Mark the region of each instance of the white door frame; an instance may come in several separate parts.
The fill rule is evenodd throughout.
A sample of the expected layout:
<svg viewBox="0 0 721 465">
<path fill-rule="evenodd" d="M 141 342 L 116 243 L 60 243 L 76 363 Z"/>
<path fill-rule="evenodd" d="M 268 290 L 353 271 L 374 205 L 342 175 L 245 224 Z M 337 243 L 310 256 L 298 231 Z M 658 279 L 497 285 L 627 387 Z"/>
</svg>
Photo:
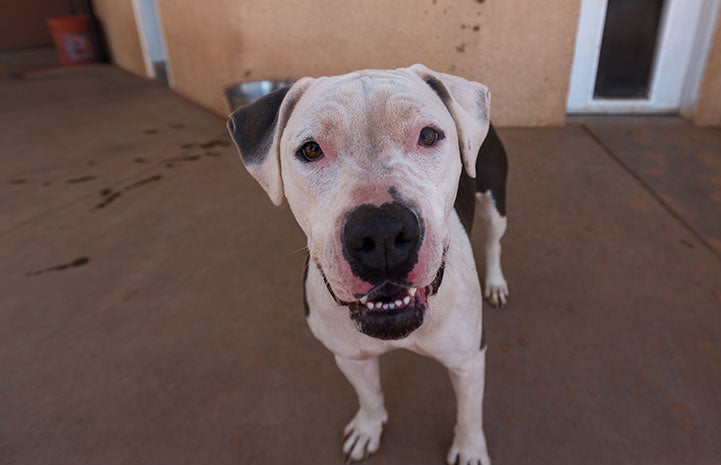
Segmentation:
<svg viewBox="0 0 721 465">
<path fill-rule="evenodd" d="M 132 0 L 132 4 L 146 70 L 147 77 L 156 78 L 156 71 L 153 62 L 162 61 L 166 62 L 166 72 L 169 84 L 172 82 L 167 61 L 167 50 L 160 20 L 160 15 L 157 5 L 157 0 Z"/>
<path fill-rule="evenodd" d="M 608 0 L 582 0 L 574 56 L 567 106 L 568 113 L 666 113 L 693 108 L 697 99 L 701 80 L 707 59 L 721 0 L 667 0 L 662 13 L 657 38 L 657 47 L 650 77 L 649 96 L 644 99 L 615 99 L 594 97 L 594 89 Z"/>
</svg>

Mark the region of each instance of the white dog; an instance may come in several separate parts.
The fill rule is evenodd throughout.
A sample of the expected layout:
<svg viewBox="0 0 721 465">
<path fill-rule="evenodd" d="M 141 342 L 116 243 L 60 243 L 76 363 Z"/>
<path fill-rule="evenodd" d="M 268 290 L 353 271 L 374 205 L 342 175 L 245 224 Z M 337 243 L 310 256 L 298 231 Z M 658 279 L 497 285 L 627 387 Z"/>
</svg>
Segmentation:
<svg viewBox="0 0 721 465">
<path fill-rule="evenodd" d="M 500 240 L 506 229 L 505 206 L 506 154 L 489 120 L 490 94 L 484 85 L 415 65 L 407 69 L 361 71 L 336 77 L 306 78 L 234 111 L 227 126 L 248 170 L 278 206 L 284 197 L 308 240 L 309 256 L 304 283 L 306 315 L 311 331 L 334 355 L 339 367 L 357 392 L 360 408 L 346 428 L 342 449 L 348 461 L 360 460 L 377 451 L 387 414 L 380 386 L 378 356 L 399 347 L 437 359 L 448 368 L 457 399 L 457 420 L 454 439 L 447 457 L 448 464 L 490 465 L 482 421 L 485 355 L 481 292 L 468 235 L 477 206 L 486 226 L 486 269 L 485 296 L 495 307 L 505 305 L 509 294 L 500 263 Z"/>
</svg>

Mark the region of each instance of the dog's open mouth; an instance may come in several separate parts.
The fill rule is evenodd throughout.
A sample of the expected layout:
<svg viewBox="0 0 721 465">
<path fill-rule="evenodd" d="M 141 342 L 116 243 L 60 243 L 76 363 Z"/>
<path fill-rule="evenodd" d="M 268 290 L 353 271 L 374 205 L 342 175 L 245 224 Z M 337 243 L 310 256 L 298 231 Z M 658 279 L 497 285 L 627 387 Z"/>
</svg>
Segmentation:
<svg viewBox="0 0 721 465">
<path fill-rule="evenodd" d="M 357 301 L 346 303 L 349 308 L 351 318 L 358 330 L 367 335 L 378 339 L 391 340 L 404 338 L 423 324 L 425 312 L 428 307 L 428 298 L 436 293 L 442 282 L 444 269 L 443 264 L 439 269 L 433 282 L 428 286 L 420 288 L 401 286 L 390 283 L 386 283 L 378 287 Z"/>
<path fill-rule="evenodd" d="M 403 287 L 388 283 L 386 283 L 360 299 L 358 303 L 365 307 L 371 311 L 385 311 L 405 308 L 410 305 L 412 300 L 415 304 L 418 288 L 410 287 Z"/>
<path fill-rule="evenodd" d="M 348 306 L 351 319 L 359 331 L 369 336 L 380 339 L 389 340 L 402 339 L 418 328 L 423 322 L 425 312 L 428 307 L 428 298 L 437 293 L 443 280 L 445 260 L 439 268 L 432 283 L 426 287 L 418 288 L 404 286 L 391 283 L 384 283 L 356 301 L 350 302 L 340 300 L 333 291 L 322 269 L 319 267 L 320 272 L 329 293 L 339 306 Z"/>
</svg>

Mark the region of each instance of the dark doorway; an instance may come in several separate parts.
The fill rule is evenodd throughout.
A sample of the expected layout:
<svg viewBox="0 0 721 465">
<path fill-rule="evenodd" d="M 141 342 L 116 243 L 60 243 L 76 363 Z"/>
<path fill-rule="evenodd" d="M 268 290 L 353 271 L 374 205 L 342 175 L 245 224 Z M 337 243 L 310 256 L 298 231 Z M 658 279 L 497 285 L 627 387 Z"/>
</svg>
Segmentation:
<svg viewBox="0 0 721 465">
<path fill-rule="evenodd" d="M 595 84 L 594 96 L 602 98 L 648 98 L 649 89 L 656 48 L 657 36 L 664 4 L 664 0 L 608 0 L 608 4 Z"/>
</svg>

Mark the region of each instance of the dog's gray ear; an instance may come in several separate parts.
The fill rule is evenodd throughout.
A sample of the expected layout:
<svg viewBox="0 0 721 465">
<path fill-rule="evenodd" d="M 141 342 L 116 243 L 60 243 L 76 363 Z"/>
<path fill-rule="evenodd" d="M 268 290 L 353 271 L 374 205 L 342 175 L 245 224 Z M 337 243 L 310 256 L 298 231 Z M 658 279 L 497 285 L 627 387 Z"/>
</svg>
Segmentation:
<svg viewBox="0 0 721 465">
<path fill-rule="evenodd" d="M 488 133 L 490 122 L 490 92 L 485 85 L 455 76 L 443 73 L 436 72 L 418 63 L 408 68 L 426 82 L 439 96 L 447 108 L 456 123 L 463 166 L 470 177 L 475 178 L 476 174 L 475 165 L 479 150 Z"/>
<path fill-rule="evenodd" d="M 284 87 L 239 108 L 232 112 L 227 123 L 228 130 L 240 154 L 245 167 L 267 193 L 274 205 L 279 206 L 282 202 L 284 192 L 281 174 L 280 155 L 280 141 L 284 128 L 297 101 L 304 91 L 308 84 L 307 80 L 303 79 L 291 87 Z"/>
</svg>

